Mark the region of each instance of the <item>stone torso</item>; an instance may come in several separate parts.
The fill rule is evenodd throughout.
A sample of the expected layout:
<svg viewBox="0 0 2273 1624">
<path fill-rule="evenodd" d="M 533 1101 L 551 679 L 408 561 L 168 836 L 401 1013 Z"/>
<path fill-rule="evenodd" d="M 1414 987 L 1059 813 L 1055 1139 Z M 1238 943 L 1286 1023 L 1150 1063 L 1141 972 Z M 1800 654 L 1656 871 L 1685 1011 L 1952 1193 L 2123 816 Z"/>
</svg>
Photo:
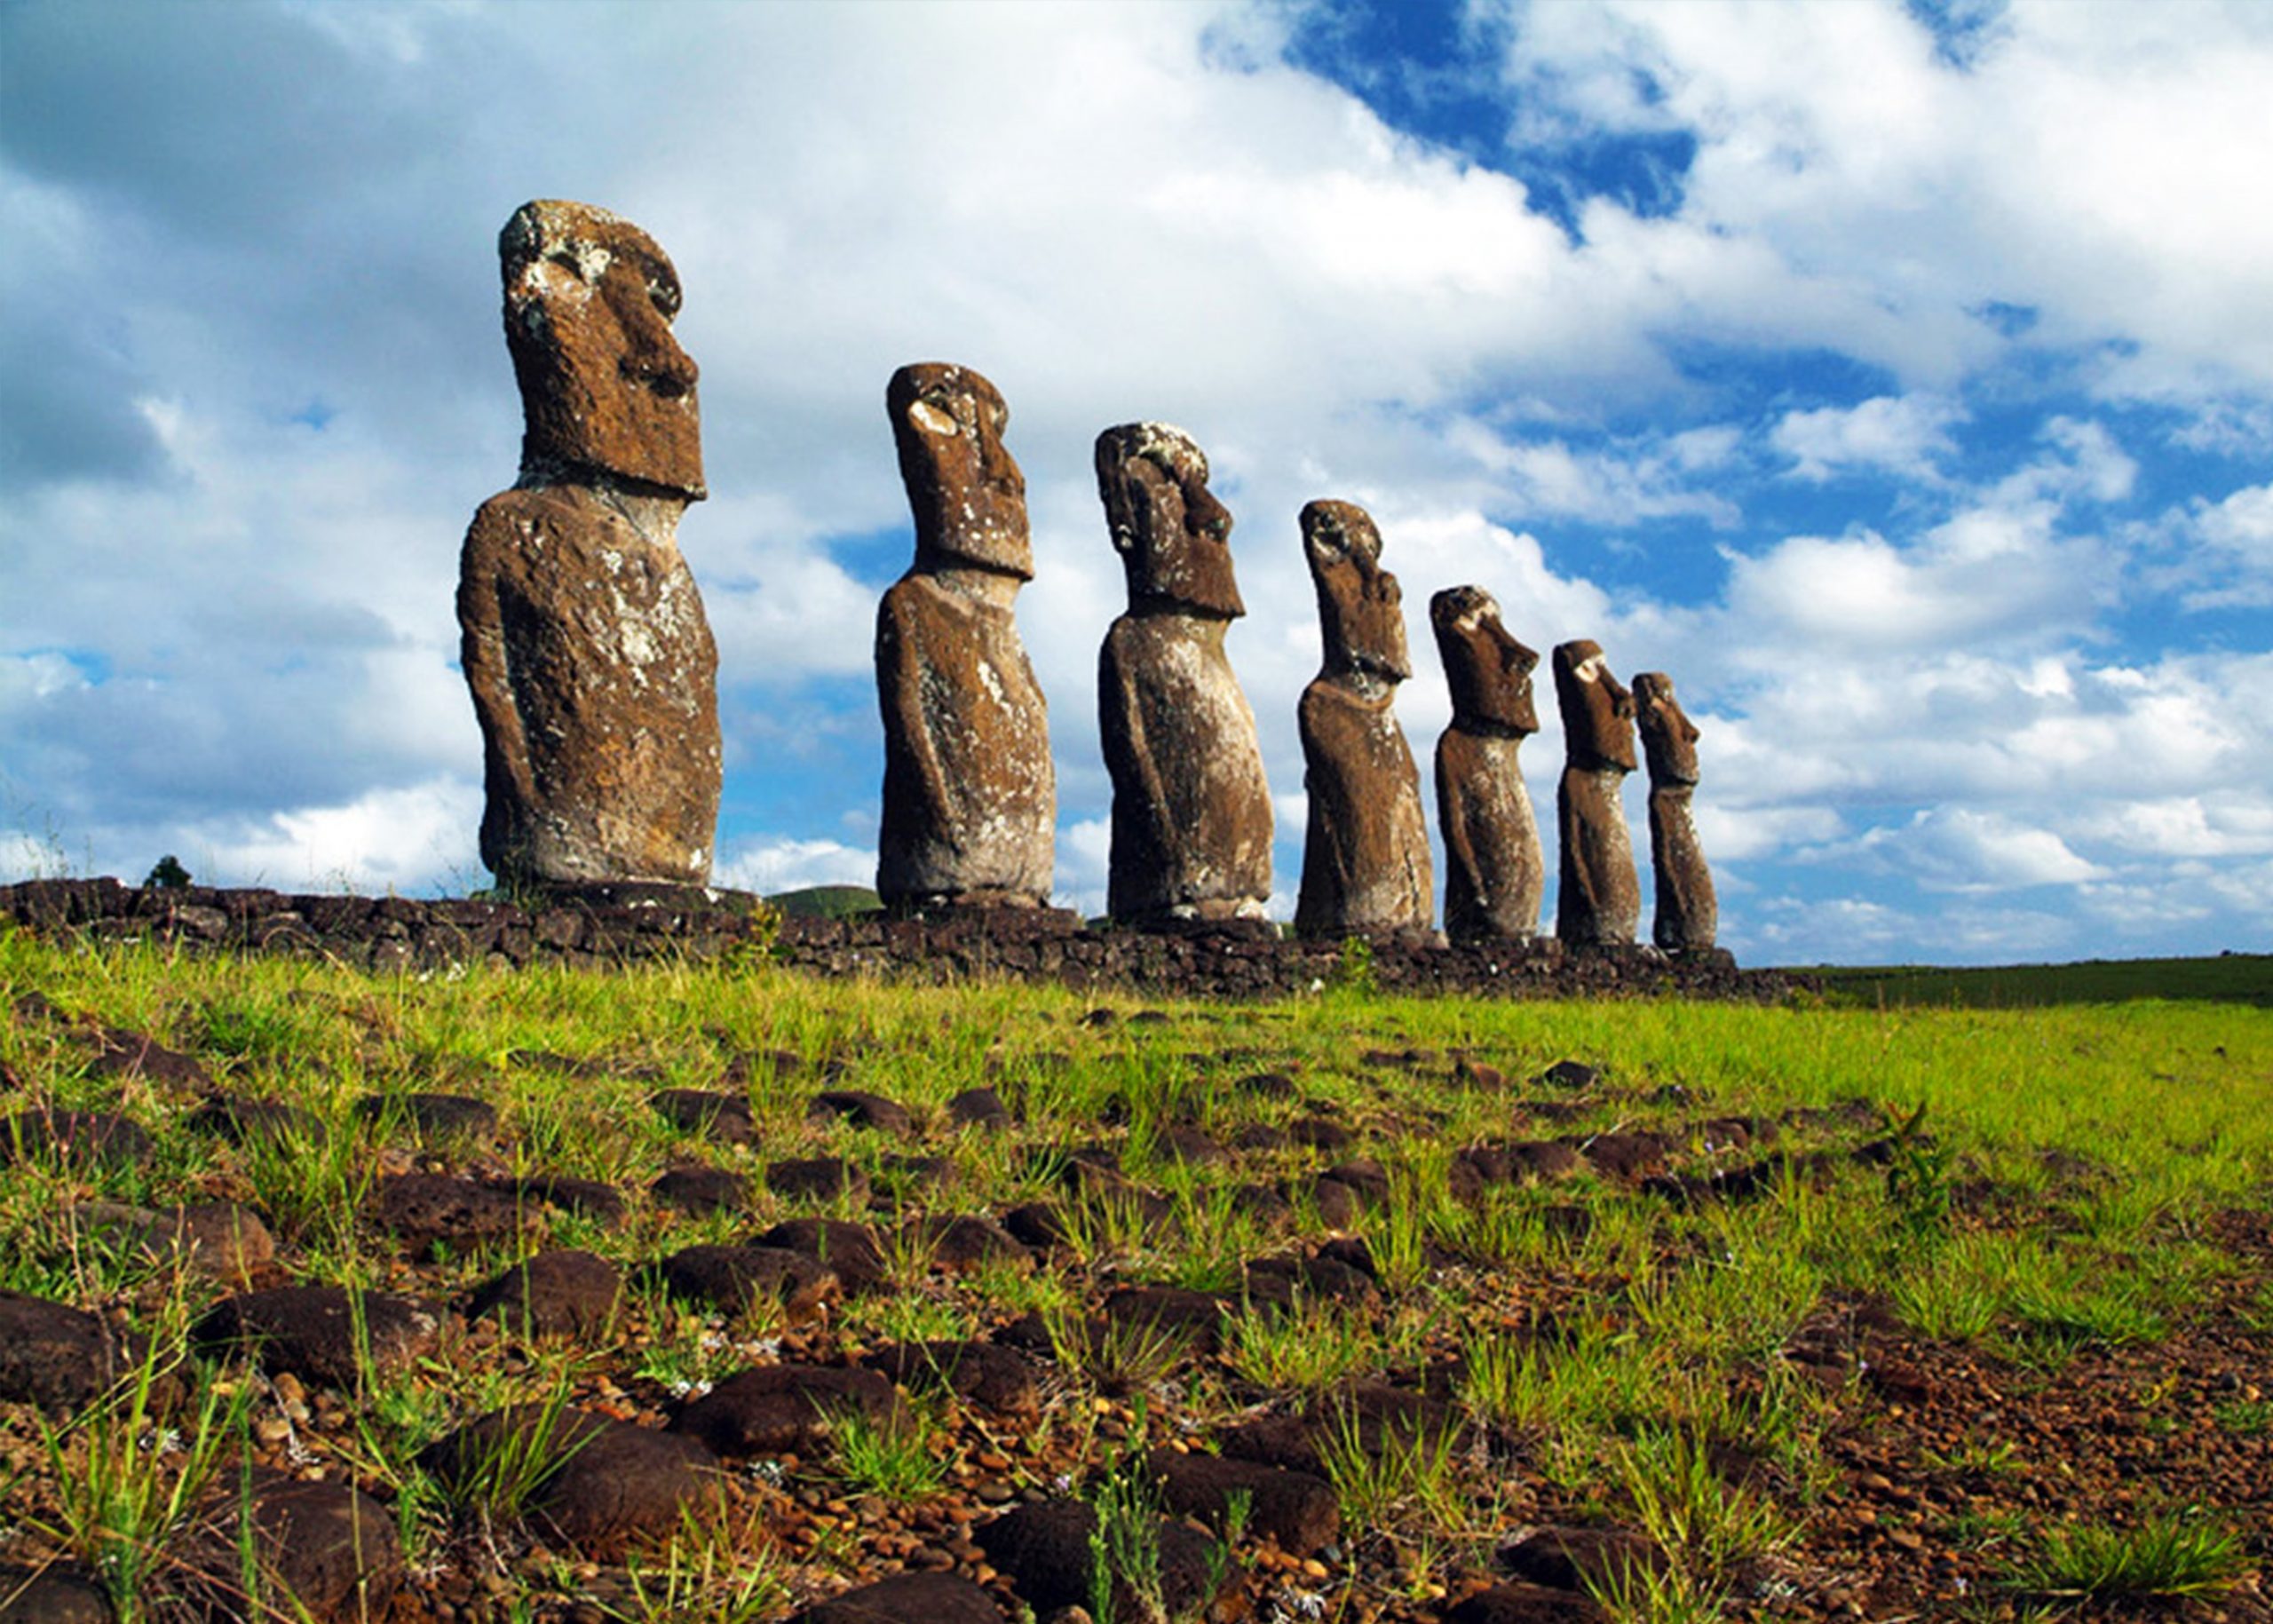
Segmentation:
<svg viewBox="0 0 2273 1624">
<path fill-rule="evenodd" d="M 1501 939 L 1528 939 L 1538 932 L 1545 882 L 1543 856 L 1533 810 L 1520 772 L 1520 737 L 1468 731 L 1454 725 L 1439 736 L 1435 764 L 1437 804 L 1446 856 L 1445 929 L 1454 941 Z"/>
<path fill-rule="evenodd" d="M 1557 934 L 1568 947 L 1632 944 L 1639 919 L 1639 886 L 1620 794 L 1625 773 L 1615 767 L 1566 764 L 1558 787 L 1559 866 Z"/>
<path fill-rule="evenodd" d="M 586 484 L 503 491 L 479 508 L 463 542 L 458 599 L 463 663 L 484 737 L 487 802 L 480 839 L 482 860 L 503 877 L 565 883 L 626 880 L 699 884 L 708 881 L 720 782 L 720 740 L 715 698 L 716 650 L 696 585 L 674 538 L 680 501 L 618 497 Z"/>
<path fill-rule="evenodd" d="M 1349 683 L 1321 677 L 1305 688 L 1298 710 L 1309 806 L 1308 832 L 1296 916 L 1297 930 L 1311 936 L 1427 930 L 1432 914 L 1433 873 L 1414 762 L 1393 712 L 1394 687 L 1383 684 L 1374 696 Z"/>
<path fill-rule="evenodd" d="M 1717 899 L 1691 812 L 1692 788 L 1686 785 L 1659 785 L 1651 788 L 1648 802 L 1656 899 L 1651 937 L 1658 947 L 1670 953 L 1714 947 L 1717 931 Z"/>
<path fill-rule="evenodd" d="M 1108 907 L 1114 919 L 1260 916 L 1271 887 L 1272 813 L 1254 717 L 1224 655 L 1226 622 L 1173 613 L 1120 616 L 1110 630 L 1099 656 L 1099 703 L 1104 754 L 1114 786 Z"/>
<path fill-rule="evenodd" d="M 937 901 L 1032 906 L 1046 902 L 1051 887 L 1056 790 L 1048 736 L 1047 709 L 1008 605 L 986 602 L 919 572 L 902 578 L 882 599 L 876 631 L 876 664 L 886 747 L 878 890 L 888 903 L 911 905 Z"/>
</svg>

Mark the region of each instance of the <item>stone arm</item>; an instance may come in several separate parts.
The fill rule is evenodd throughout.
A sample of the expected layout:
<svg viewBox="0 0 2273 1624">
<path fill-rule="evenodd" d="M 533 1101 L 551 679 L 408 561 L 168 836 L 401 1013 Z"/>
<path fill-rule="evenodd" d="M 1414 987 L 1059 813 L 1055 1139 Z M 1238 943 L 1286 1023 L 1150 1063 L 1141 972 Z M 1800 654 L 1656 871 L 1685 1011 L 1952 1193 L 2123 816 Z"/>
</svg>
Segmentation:
<svg viewBox="0 0 2273 1624">
<path fill-rule="evenodd" d="M 1099 701 L 1101 746 L 1115 789 L 1114 817 L 1126 827 L 1140 827 L 1148 851 L 1158 852 L 1172 850 L 1176 843 L 1168 824 L 1173 815 L 1148 736 L 1142 702 L 1122 664 L 1119 635 L 1125 622 L 1117 622 L 1104 641 L 1099 658 Z M 1133 772 L 1134 782 L 1123 782 Z"/>
<path fill-rule="evenodd" d="M 461 629 L 461 667 L 473 698 L 484 741 L 486 782 L 511 784 L 521 805 L 536 799 L 530 772 L 531 755 L 516 696 L 505 629 L 507 609 L 520 606 L 506 603 L 500 552 L 517 544 L 512 519 L 497 511 L 499 498 L 494 498 L 477 511 L 463 545 L 456 609 Z M 499 799 L 494 791 L 488 799 L 494 806 Z"/>
<path fill-rule="evenodd" d="M 917 646 L 915 620 L 904 605 L 905 582 L 886 592 L 879 606 L 875 656 L 888 762 L 902 767 L 899 789 L 915 797 L 931 814 L 925 826 L 936 829 L 946 827 L 949 796 L 946 774 L 933 741 L 921 700 L 925 670 Z"/>
<path fill-rule="evenodd" d="M 1483 873 L 1471 836 L 1472 823 L 1465 801 L 1464 777 L 1450 758 L 1454 736 L 1449 728 L 1438 740 L 1435 753 L 1434 772 L 1439 825 L 1449 869 L 1471 877 Z"/>
</svg>

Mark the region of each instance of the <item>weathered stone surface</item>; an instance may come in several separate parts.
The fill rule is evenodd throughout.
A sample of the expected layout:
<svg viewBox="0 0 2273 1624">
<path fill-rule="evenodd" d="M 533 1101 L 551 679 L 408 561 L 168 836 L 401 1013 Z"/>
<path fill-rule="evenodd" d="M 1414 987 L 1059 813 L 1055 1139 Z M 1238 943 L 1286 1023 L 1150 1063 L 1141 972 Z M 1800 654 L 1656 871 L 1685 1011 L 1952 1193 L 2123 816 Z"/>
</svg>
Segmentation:
<svg viewBox="0 0 2273 1624">
<path fill-rule="evenodd" d="M 477 1097 L 450 1092 L 411 1092 L 366 1095 L 356 1103 L 357 1116 L 383 1126 L 400 1123 L 422 1140 L 478 1139 L 494 1136 L 498 1125 L 495 1107 Z"/>
<path fill-rule="evenodd" d="M 1437 592 L 1430 601 L 1431 622 L 1451 693 L 1453 716 L 1435 749 L 1435 776 L 1438 816 L 1446 857 L 1445 929 L 1453 941 L 1529 940 L 1538 931 L 1545 886 L 1544 856 L 1518 757 L 1522 741 L 1539 730 L 1531 677 L 1539 656 L 1503 629 L 1496 599 L 1478 587 L 1461 586 Z"/>
<path fill-rule="evenodd" d="M 1634 942 L 1639 917 L 1639 884 L 1620 797 L 1623 779 L 1635 765 L 1633 698 L 1610 671 L 1596 643 L 1580 640 L 1558 645 L 1553 652 L 1554 676 L 1565 737 L 1566 758 L 1558 789 L 1559 875 L 1556 934 L 1567 947 L 1618 946 Z"/>
<path fill-rule="evenodd" d="M 147 1344 L 116 1331 L 97 1315 L 65 1304 L 12 1292 L 0 1292 L 0 1402 L 33 1404 L 44 1409 L 76 1411 L 131 1375 L 147 1352 Z"/>
<path fill-rule="evenodd" d="M 857 1163 L 837 1156 L 788 1159 L 769 1163 L 764 1176 L 766 1186 L 771 1192 L 790 1200 L 820 1202 L 845 1199 L 857 1202 L 866 1202 L 870 1190 L 867 1172 Z"/>
<path fill-rule="evenodd" d="M 565 1337 L 600 1335 L 614 1318 L 623 1287 L 622 1273 L 612 1262 L 581 1249 L 558 1249 L 538 1253 L 511 1268 L 477 1290 L 465 1306 L 469 1319 L 493 1314 L 514 1335 L 534 1337 Z"/>
<path fill-rule="evenodd" d="M 1467 1596 L 1444 1612 L 1444 1624 L 1603 1624 L 1609 1615 L 1593 1600 L 1582 1594 L 1518 1581 L 1497 1584 Z"/>
<path fill-rule="evenodd" d="M 891 1270 L 875 1233 L 868 1225 L 848 1220 L 802 1216 L 780 1222 L 757 1237 L 756 1245 L 802 1253 L 836 1275 L 845 1291 L 859 1292 L 875 1289 L 887 1284 Z"/>
<path fill-rule="evenodd" d="M 38 1568 L 0 1564 L 0 1620 L 8 1624 L 110 1624 L 115 1615 L 106 1592 L 94 1573 L 75 1564 L 59 1562 Z"/>
<path fill-rule="evenodd" d="M 879 1425 L 899 1425 L 904 1408 L 888 1379 L 874 1370 L 800 1365 L 768 1365 L 748 1369 L 718 1383 L 710 1392 L 689 1405 L 671 1424 L 671 1431 L 701 1439 L 719 1454 L 729 1456 L 812 1452 L 828 1440 L 839 1416 L 853 1412 Z"/>
<path fill-rule="evenodd" d="M 748 1145 L 756 1144 L 756 1124 L 748 1098 L 742 1094 L 682 1088 L 661 1090 L 650 1097 L 648 1103 L 658 1113 L 678 1129 L 725 1145 Z"/>
<path fill-rule="evenodd" d="M 449 1175 L 413 1173 L 381 1180 L 366 1209 L 373 1226 L 394 1236 L 412 1253 L 424 1256 L 445 1248 L 463 1251 L 485 1242 L 508 1241 L 537 1220 L 538 1213 L 523 1202 L 511 1187 Z"/>
<path fill-rule="evenodd" d="M 972 1536 L 992 1565 L 1009 1576 L 1019 1598 L 1039 1616 L 1060 1607 L 1086 1607 L 1090 1602 L 1096 1511 L 1084 1501 L 1060 1499 L 1029 1502 L 976 1529 Z M 1169 1619 L 1198 1614 L 1214 1600 L 1215 1583 L 1236 1579 L 1236 1565 L 1223 1560 L 1217 1542 L 1182 1522 L 1163 1517 L 1157 1524 L 1159 1596 L 1140 1596 L 1123 1573 L 1113 1574 L 1112 1617 L 1118 1619 L 1157 1618 L 1162 1607 Z"/>
<path fill-rule="evenodd" d="M 462 550 L 458 604 L 462 660 L 486 744 L 482 859 L 507 884 L 570 885 L 624 882 L 700 886 L 709 876 L 720 782 L 715 645 L 676 533 L 685 506 L 703 495 L 693 365 L 669 331 L 680 298 L 676 269 L 646 234 L 606 211 L 568 202 L 535 202 L 519 210 L 500 237 L 506 329 L 527 417 L 520 480 L 478 511 Z"/>
<path fill-rule="evenodd" d="M 906 1106 L 876 1093 L 853 1089 L 839 1089 L 820 1092 L 809 1102 L 806 1121 L 817 1123 L 842 1121 L 899 1136 L 910 1136 L 916 1130 L 914 1117 Z"/>
<path fill-rule="evenodd" d="M 90 1201 L 71 1209 L 74 1229 L 96 1244 L 162 1264 L 179 1262 L 207 1275 L 243 1285 L 274 1260 L 274 1240 L 258 1216 L 249 1208 L 227 1201 L 199 1202 L 154 1210 L 112 1202 Z"/>
<path fill-rule="evenodd" d="M 1672 1572 L 1672 1564 L 1660 1546 L 1641 1531 L 1617 1528 L 1552 1525 L 1533 1529 L 1496 1551 L 1497 1563 L 1517 1580 L 1558 1590 L 1599 1592 L 1636 1589 L 1645 1578 L 1660 1578 Z"/>
<path fill-rule="evenodd" d="M 360 1303 L 346 1289 L 324 1285 L 273 1287 L 224 1299 L 192 1327 L 192 1342 L 207 1350 L 242 1348 L 268 1373 L 286 1372 L 334 1387 L 352 1388 L 366 1359 L 371 1374 L 382 1375 L 405 1367 L 433 1346 L 440 1330 L 440 1311 L 422 1301 L 374 1292 L 360 1294 Z"/>
<path fill-rule="evenodd" d="M 989 1592 L 967 1578 L 946 1573 L 904 1572 L 853 1588 L 828 1600 L 817 1602 L 792 1616 L 788 1624 L 1003 1624 L 1004 1614 Z"/>
<path fill-rule="evenodd" d="M 1396 687 L 1411 676 L 1397 578 L 1379 567 L 1380 537 L 1368 514 L 1352 503 L 1319 500 L 1306 505 L 1300 518 L 1323 631 L 1324 664 L 1302 697 L 1298 711 L 1309 806 L 1306 844 L 1295 921 L 1299 934 L 1331 938 L 1427 931 L 1434 911 L 1432 863 L 1414 763 L 1392 709 Z"/>
<path fill-rule="evenodd" d="M 485 1464 L 503 1457 L 525 1462 L 536 1482 L 524 1506 L 528 1520 L 586 1556 L 605 1559 L 619 1557 L 632 1543 L 669 1533 L 678 1526 L 684 1509 L 716 1487 L 718 1462 L 701 1440 L 574 1409 L 527 1404 L 489 1413 L 422 1450 L 418 1462 L 454 1493 L 479 1493 Z"/>
<path fill-rule="evenodd" d="M 1285 1552 L 1304 1557 L 1334 1539 L 1342 1528 L 1338 1493 L 1328 1478 L 1257 1462 L 1202 1453 L 1181 1454 L 1163 1449 L 1151 1457 L 1164 1509 L 1172 1513 L 1199 1517 L 1221 1530 L 1233 1496 L 1246 1495 L 1248 1508 L 1247 1528 L 1254 1534 L 1272 1538 Z"/>
<path fill-rule="evenodd" d="M 1040 1411 L 1041 1368 L 1016 1346 L 981 1342 L 948 1340 L 888 1347 L 867 1357 L 864 1364 L 907 1389 L 944 1388 L 963 1399 L 1006 1415 L 1030 1416 Z"/>
<path fill-rule="evenodd" d="M 967 368 L 932 363 L 903 367 L 891 377 L 886 399 L 916 533 L 915 563 L 880 603 L 875 651 L 886 752 L 876 891 L 890 907 L 1043 906 L 1052 878 L 1056 799 L 1046 704 L 1018 634 L 1012 607 L 1018 588 L 1034 575 L 1022 474 L 1001 440 L 1009 409 L 994 384 Z"/>
<path fill-rule="evenodd" d="M 649 1188 L 650 1198 L 661 1205 L 698 1216 L 747 1208 L 750 1202 L 750 1184 L 747 1175 L 725 1168 L 697 1165 L 669 1169 L 659 1176 Z"/>
<path fill-rule="evenodd" d="M 0 1122 L 0 1163 L 20 1159 L 39 1161 L 50 1161 L 82 1169 L 105 1163 L 139 1163 L 148 1160 L 154 1147 L 147 1131 L 131 1119 L 113 1113 L 43 1108 L 21 1112 Z"/>
<path fill-rule="evenodd" d="M 206 1620 L 257 1620 L 261 1624 L 335 1624 L 384 1617 L 404 1575 L 395 1522 L 384 1504 L 344 1482 L 296 1480 L 281 1474 L 261 1470 L 246 1493 L 232 1473 L 224 1475 L 228 1486 L 209 1502 L 210 1517 L 185 1559 Z M 245 1559 L 250 1556 L 257 1593 L 247 1595 Z"/>
<path fill-rule="evenodd" d="M 792 1321 L 811 1317 L 842 1294 L 837 1275 L 804 1253 L 781 1248 L 710 1244 L 701 1244 L 681 1249 L 654 1265 L 655 1273 L 670 1295 L 701 1302 L 728 1314 L 739 1314 L 768 1296 L 780 1301 Z"/>
<path fill-rule="evenodd" d="M 1123 559 L 1129 607 L 1110 628 L 1098 659 L 1101 743 L 1113 787 L 1107 910 L 1114 920 L 1136 923 L 1261 917 L 1271 889 L 1272 815 L 1255 718 L 1224 653 L 1228 623 L 1245 614 L 1227 544 L 1232 518 L 1208 489 L 1207 459 L 1189 435 L 1167 424 L 1144 423 L 1108 429 L 1096 441 L 1096 472 L 1113 542 Z"/>
<path fill-rule="evenodd" d="M 1696 749 L 1699 731 L 1678 703 L 1671 678 L 1661 673 L 1643 673 L 1635 678 L 1633 695 L 1651 781 L 1648 803 L 1654 885 L 1653 942 L 1669 953 L 1713 948 L 1717 931 L 1717 904 L 1711 875 L 1694 824 L 1691 802 L 1699 776 Z"/>
</svg>

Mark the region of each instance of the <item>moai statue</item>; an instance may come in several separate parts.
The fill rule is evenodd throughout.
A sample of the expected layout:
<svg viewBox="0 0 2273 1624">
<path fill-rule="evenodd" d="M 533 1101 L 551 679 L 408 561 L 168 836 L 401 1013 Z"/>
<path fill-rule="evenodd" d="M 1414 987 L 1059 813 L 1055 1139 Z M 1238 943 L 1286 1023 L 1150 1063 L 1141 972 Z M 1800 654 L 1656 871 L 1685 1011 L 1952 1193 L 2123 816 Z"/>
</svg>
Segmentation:
<svg viewBox="0 0 2273 1624">
<path fill-rule="evenodd" d="M 670 331 L 682 296 L 673 264 L 645 231 L 603 210 L 567 201 L 536 201 L 519 209 L 500 234 L 505 330 L 526 415 L 519 479 L 479 509 L 464 540 L 457 598 L 463 664 L 484 738 L 486 805 L 479 849 L 503 885 L 545 888 L 627 883 L 702 885 L 709 876 L 721 781 L 716 647 L 695 582 L 677 546 L 677 524 L 688 503 L 704 497 L 694 365 Z"/>
<path fill-rule="evenodd" d="M 1610 673 L 1597 644 L 1581 639 L 1560 645 L 1552 652 L 1554 677 L 1565 737 L 1566 761 L 1558 788 L 1559 870 L 1557 936 L 1568 947 L 1631 945 L 1638 924 L 1640 889 L 1620 798 L 1623 778 L 1635 767 L 1633 696 Z"/>
<path fill-rule="evenodd" d="M 1691 815 L 1691 796 L 1699 778 L 1696 750 L 1699 731 L 1679 705 L 1671 678 L 1659 672 L 1637 675 L 1632 687 L 1650 779 L 1649 812 L 1655 899 L 1652 936 L 1656 946 L 1669 953 L 1707 950 L 1715 946 L 1717 907 L 1713 883 Z"/>
<path fill-rule="evenodd" d="M 1180 920 L 1261 919 L 1270 892 L 1273 819 L 1254 715 L 1228 662 L 1224 644 L 1229 623 L 1245 614 L 1227 544 L 1232 518 L 1208 488 L 1208 465 L 1200 448 L 1180 429 L 1149 422 L 1108 429 L 1096 441 L 1095 469 L 1111 535 L 1126 572 L 1129 607 L 1109 629 L 1099 655 L 1100 726 L 1105 757 L 1113 786 L 1107 911 L 1114 920 L 1153 926 Z"/>
<path fill-rule="evenodd" d="M 1531 677 L 1540 657 L 1503 629 L 1496 599 L 1478 586 L 1461 586 L 1437 592 L 1430 601 L 1431 621 L 1452 696 L 1453 718 L 1437 742 L 1435 761 L 1437 803 L 1447 861 L 1445 915 L 1445 931 L 1454 941 L 1530 940 L 1538 931 L 1545 883 L 1542 848 L 1517 757 L 1523 740 L 1539 730 Z"/>
<path fill-rule="evenodd" d="M 1295 921 L 1298 932 L 1312 937 L 1428 931 L 1432 913 L 1434 875 L 1415 765 L 1392 709 L 1396 686 L 1411 676 L 1399 590 L 1395 577 L 1379 567 L 1380 537 L 1369 515 L 1352 503 L 1316 500 L 1302 510 L 1301 527 L 1319 603 L 1324 645 L 1323 669 L 1302 694 L 1298 712 L 1309 804 L 1306 847 Z"/>
<path fill-rule="evenodd" d="M 1001 440 L 1009 410 L 990 381 L 962 367 L 933 363 L 899 368 L 888 384 L 887 405 L 915 528 L 915 563 L 881 600 L 874 649 L 886 749 L 877 890 L 892 908 L 1046 906 L 1052 879 L 1056 802 L 1046 705 L 1014 622 L 1013 599 L 1034 574 L 1022 474 Z"/>
</svg>

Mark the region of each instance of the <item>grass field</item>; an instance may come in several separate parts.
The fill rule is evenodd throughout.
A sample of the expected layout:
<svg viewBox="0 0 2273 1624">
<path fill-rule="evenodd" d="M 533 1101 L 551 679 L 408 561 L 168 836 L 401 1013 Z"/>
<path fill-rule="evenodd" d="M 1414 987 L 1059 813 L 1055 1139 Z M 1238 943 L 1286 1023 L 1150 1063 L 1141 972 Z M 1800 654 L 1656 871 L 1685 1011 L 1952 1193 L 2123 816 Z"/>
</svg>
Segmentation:
<svg viewBox="0 0 2273 1624">
<path fill-rule="evenodd" d="M 408 1618 L 765 1619 L 892 1570 L 932 1566 L 974 1579 L 1015 1616 L 1022 1582 L 979 1549 L 991 1519 L 1026 1501 L 1078 1499 L 1098 1526 L 1097 1614 L 1174 1612 L 1157 1569 L 1144 1446 L 1237 1458 L 1261 1419 L 1302 1427 L 1340 1513 L 1334 1537 L 1299 1551 L 1216 1509 L 1223 1617 L 1434 1619 L 1512 1581 L 1502 1547 L 1540 1526 L 1607 1531 L 1656 1555 L 1580 1573 L 1571 1603 L 1616 1619 L 2121 1616 L 2141 1605 L 2262 1619 L 2273 1499 L 2273 1014 L 2244 991 L 2261 959 L 2124 973 L 1847 971 L 1810 1007 L 1400 1000 L 1341 992 L 1270 1005 L 1188 1005 L 1002 985 L 909 990 L 697 967 L 381 978 L 309 964 L 68 950 L 0 936 L 0 1113 L 23 1124 L 68 1111 L 119 1113 L 150 1134 L 144 1157 L 28 1148 L 0 1167 L 0 1289 L 91 1310 L 143 1334 L 174 1398 L 161 1431 L 147 1382 L 60 1414 L 0 1405 L 0 1564 L 83 1568 L 124 1618 L 152 1616 L 195 1565 L 194 1533 L 252 1464 L 359 1485 L 382 1508 L 403 1558 L 390 1604 Z M 755 1365 L 853 1366 L 895 1344 L 969 1341 L 1023 1347 L 1041 1374 L 1028 1411 L 926 1389 L 882 1432 L 849 1419 L 812 1447 L 733 1463 L 714 1512 L 598 1553 L 548 1534 L 534 1510 L 563 1466 L 539 1449 L 450 1478 L 424 1450 L 511 1404 L 669 1424 L 709 1385 Z M 254 1284 L 317 1283 L 454 1302 L 539 1249 L 585 1248 L 621 1270 L 626 1294 L 605 1328 L 558 1341 L 449 1327 L 411 1364 L 326 1389 L 182 1349 L 185 1327 L 246 1282 L 88 1239 L 92 1201 L 148 1208 L 227 1200 L 257 1215 L 277 1244 Z M 747 1241 L 800 1216 L 866 1226 L 883 1277 L 802 1307 L 763 1295 L 732 1311 L 671 1294 L 656 1265 L 691 1245 Z M 384 1218 L 390 1181 L 433 1171 L 519 1191 L 535 1176 L 598 1180 L 622 1196 L 614 1221 L 532 1202 L 505 1233 L 405 1237 Z M 1041 1224 L 1019 1261 L 954 1268 L 918 1237 L 949 1215 Z M 672 1088 L 716 1090 L 748 1113 L 748 1143 L 669 1120 L 649 1100 Z M 495 1125 L 438 1139 L 383 1104 L 423 1090 L 484 1101 Z M 693 1166 L 733 1176 L 738 1197 L 718 1211 L 680 1210 L 657 1181 Z M 198 1062 L 205 1080 L 103 1062 L 121 1034 L 142 1034 Z M 822 1089 L 859 1089 L 905 1106 L 910 1124 L 864 1125 L 811 1106 Z M 1202 1323 L 1131 1313 L 1131 1287 L 1208 1294 Z M 210 1097 L 296 1106 L 259 1131 L 216 1131 Z M 991 1129 L 954 1126 L 950 1101 L 992 1088 L 1016 1120 Z M 238 1583 L 277 1617 L 311 1609 L 264 1582 L 248 1544 Z M 774 1176 L 826 1161 L 842 1173 L 833 1193 Z"/>
<path fill-rule="evenodd" d="M 1821 967 L 1810 970 L 1842 998 L 1873 1004 L 2014 1009 L 2070 1003 L 2103 1004 L 2142 1000 L 2237 1002 L 2273 1008 L 2273 955 L 2230 954 L 2214 958 L 2146 959 L 1966 969 L 1909 966 L 1882 967 Z"/>
</svg>

